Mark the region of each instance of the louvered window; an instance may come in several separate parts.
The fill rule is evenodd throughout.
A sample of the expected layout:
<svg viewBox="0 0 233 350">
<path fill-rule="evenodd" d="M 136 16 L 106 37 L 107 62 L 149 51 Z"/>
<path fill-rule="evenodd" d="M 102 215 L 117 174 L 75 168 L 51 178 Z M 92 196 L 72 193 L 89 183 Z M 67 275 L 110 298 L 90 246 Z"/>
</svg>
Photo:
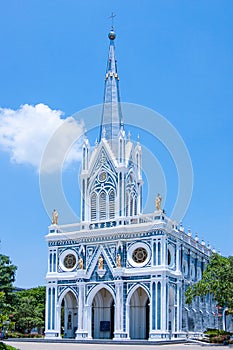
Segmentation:
<svg viewBox="0 0 233 350">
<path fill-rule="evenodd" d="M 99 219 L 102 220 L 106 219 L 106 193 L 103 191 L 102 191 L 99 196 Z"/>
<path fill-rule="evenodd" d="M 111 190 L 109 194 L 109 218 L 112 219 L 115 217 L 115 194 L 113 190 Z"/>
<path fill-rule="evenodd" d="M 134 202 L 134 215 L 137 215 L 137 200 L 135 197 Z"/>
<path fill-rule="evenodd" d="M 91 196 L 91 221 L 96 221 L 97 217 L 97 209 L 96 211 L 97 200 L 96 202 L 97 197 L 96 193 L 93 193 Z"/>
<path fill-rule="evenodd" d="M 130 193 L 126 192 L 126 197 L 125 206 L 126 204 L 125 212 L 126 218 L 129 214 L 129 194 Z"/>
</svg>

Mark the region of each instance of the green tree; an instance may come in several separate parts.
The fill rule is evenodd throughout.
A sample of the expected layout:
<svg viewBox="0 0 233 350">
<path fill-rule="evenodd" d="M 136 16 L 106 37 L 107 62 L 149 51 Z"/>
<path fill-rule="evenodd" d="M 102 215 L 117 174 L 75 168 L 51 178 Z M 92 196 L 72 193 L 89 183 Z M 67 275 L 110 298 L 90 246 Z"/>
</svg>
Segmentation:
<svg viewBox="0 0 233 350">
<path fill-rule="evenodd" d="M 216 253 L 213 253 L 210 258 L 210 260 L 203 274 L 202 279 L 191 286 L 188 287 L 185 294 L 186 298 L 186 303 L 191 304 L 192 300 L 197 296 L 201 296 L 209 294 L 213 295 L 213 296 L 219 307 L 226 307 L 229 309 L 233 309 L 233 256 L 228 257 L 224 257 Z"/>
<path fill-rule="evenodd" d="M 16 330 L 24 333 L 26 332 L 30 333 L 33 328 L 37 327 L 41 330 L 44 326 L 45 318 L 45 287 L 39 287 L 21 291 L 15 293 L 15 298 L 14 303 L 15 307 L 14 314 L 14 320 L 16 324 Z"/>
<path fill-rule="evenodd" d="M 7 330 L 12 328 L 14 324 L 11 320 L 10 315 L 12 309 L 13 299 L 13 295 L 12 291 L 13 287 L 13 283 L 15 280 L 15 273 L 17 269 L 17 267 L 11 263 L 10 258 L 7 256 L 0 254 L 0 331 L 7 331 Z"/>
<path fill-rule="evenodd" d="M 15 265 L 13 265 L 9 257 L 4 255 L 0 254 L 0 292 L 4 292 L 4 302 L 9 305 L 12 301 L 12 297 L 13 283 L 15 280 L 15 275 L 17 268 Z"/>
</svg>

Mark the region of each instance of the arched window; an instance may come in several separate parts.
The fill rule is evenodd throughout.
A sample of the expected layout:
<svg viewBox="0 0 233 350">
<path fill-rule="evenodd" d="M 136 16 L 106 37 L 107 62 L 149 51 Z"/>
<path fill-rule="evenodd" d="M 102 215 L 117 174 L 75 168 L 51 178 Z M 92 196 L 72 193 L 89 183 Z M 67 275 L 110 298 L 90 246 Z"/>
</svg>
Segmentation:
<svg viewBox="0 0 233 350">
<path fill-rule="evenodd" d="M 110 190 L 109 195 L 109 218 L 112 219 L 115 217 L 115 195 L 114 190 Z"/>
<path fill-rule="evenodd" d="M 102 220 L 106 219 L 106 195 L 105 191 L 102 191 L 99 196 L 99 219 Z"/>
<path fill-rule="evenodd" d="M 94 191 L 94 193 L 92 193 L 91 198 L 91 221 L 95 221 L 97 218 L 97 207 L 96 209 L 97 201 L 97 195 Z"/>
<path fill-rule="evenodd" d="M 125 207 L 125 212 L 126 218 L 129 214 L 129 193 L 127 190 L 126 194 Z"/>
<path fill-rule="evenodd" d="M 134 198 L 134 215 L 137 215 L 137 200 L 138 199 Z"/>
<path fill-rule="evenodd" d="M 131 193 L 130 204 L 130 216 L 133 216 L 133 206 L 134 202 L 132 194 Z"/>
<path fill-rule="evenodd" d="M 50 253 L 49 262 L 49 272 L 52 272 L 52 253 Z"/>
</svg>

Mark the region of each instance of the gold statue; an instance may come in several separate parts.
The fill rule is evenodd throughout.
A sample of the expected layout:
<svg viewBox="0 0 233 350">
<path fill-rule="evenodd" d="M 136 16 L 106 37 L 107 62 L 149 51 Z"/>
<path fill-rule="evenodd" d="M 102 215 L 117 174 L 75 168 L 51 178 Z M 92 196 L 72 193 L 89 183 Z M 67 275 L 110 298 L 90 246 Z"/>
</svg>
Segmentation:
<svg viewBox="0 0 233 350">
<path fill-rule="evenodd" d="M 156 210 L 161 210 L 161 206 L 162 198 L 160 194 L 158 192 L 157 198 L 156 196 L 155 202 Z"/>
<path fill-rule="evenodd" d="M 120 268 L 121 266 L 121 255 L 119 254 L 117 254 L 117 267 Z"/>
<path fill-rule="evenodd" d="M 54 225 L 58 225 L 58 211 L 57 213 L 56 209 L 54 209 L 52 215 L 52 224 Z"/>
<path fill-rule="evenodd" d="M 79 269 L 82 270 L 83 270 L 83 259 L 84 258 L 80 257 L 78 262 L 79 266 Z"/>
<path fill-rule="evenodd" d="M 98 260 L 98 269 L 101 270 L 103 269 L 103 263 L 104 261 L 102 256 L 100 256 Z"/>
</svg>

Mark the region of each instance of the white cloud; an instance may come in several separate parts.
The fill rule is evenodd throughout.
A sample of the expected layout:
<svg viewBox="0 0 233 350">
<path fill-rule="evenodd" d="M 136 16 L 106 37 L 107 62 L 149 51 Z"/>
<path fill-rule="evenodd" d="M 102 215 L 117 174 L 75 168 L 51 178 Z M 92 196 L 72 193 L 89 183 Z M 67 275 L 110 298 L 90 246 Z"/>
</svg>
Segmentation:
<svg viewBox="0 0 233 350">
<path fill-rule="evenodd" d="M 46 146 L 52 137 L 56 130 L 64 124 L 68 124 L 70 128 L 66 128 L 66 139 L 60 140 L 59 149 L 56 150 L 57 153 L 69 144 L 69 139 L 74 137 L 75 132 L 78 138 L 83 132 L 83 127 L 82 123 L 77 123 L 72 117 L 65 119 L 67 120 L 62 119 L 63 112 L 51 109 L 47 106 L 41 103 L 34 106 L 26 104 L 21 106 L 18 110 L 0 108 L 0 148 L 10 154 L 11 161 L 20 164 L 30 164 L 39 170 L 42 155 Z M 80 147 L 72 148 L 72 152 L 67 159 L 66 162 L 70 162 L 74 160 L 80 159 Z M 56 156 L 50 161 L 54 163 Z"/>
</svg>

